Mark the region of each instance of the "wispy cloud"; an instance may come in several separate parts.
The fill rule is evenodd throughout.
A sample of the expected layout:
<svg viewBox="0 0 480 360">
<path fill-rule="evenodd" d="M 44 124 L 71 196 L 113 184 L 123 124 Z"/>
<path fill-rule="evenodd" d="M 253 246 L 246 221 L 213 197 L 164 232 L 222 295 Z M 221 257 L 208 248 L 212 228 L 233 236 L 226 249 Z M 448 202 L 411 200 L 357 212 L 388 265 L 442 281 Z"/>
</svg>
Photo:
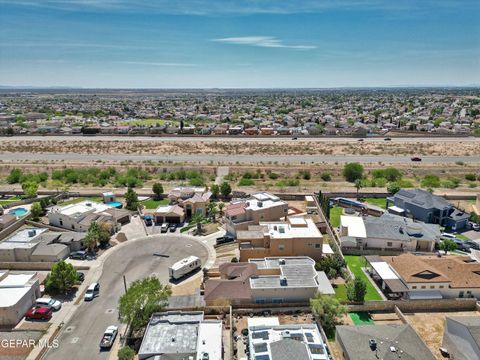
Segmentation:
<svg viewBox="0 0 480 360">
<path fill-rule="evenodd" d="M 459 5 L 459 0 L 404 0 L 400 1 L 382 0 L 302 0 L 290 1 L 268 0 L 170 0 L 48 0 L 0 0 L 0 4 L 5 4 L 29 7 L 39 7 L 69 11 L 108 11 L 149 12 L 169 14 L 194 15 L 234 15 L 316 13 L 336 9 L 368 10 L 377 9 L 393 11 L 409 11 L 415 9 L 429 9 L 433 6 L 437 8 L 454 8 Z M 478 0 L 462 0 L 462 6 L 478 8 Z"/>
<path fill-rule="evenodd" d="M 198 65 L 199 64 L 187 63 L 179 63 L 159 62 L 154 62 L 134 61 L 116 61 L 115 63 L 121 64 L 132 65 L 154 66 L 163 67 L 197 67 Z"/>
<path fill-rule="evenodd" d="M 233 37 L 214 39 L 212 41 L 238 45 L 243 45 L 260 47 L 271 48 L 284 48 L 302 50 L 309 50 L 317 48 L 313 45 L 309 45 L 287 44 L 283 42 L 283 41 L 271 36 L 245 36 L 243 37 Z"/>
</svg>

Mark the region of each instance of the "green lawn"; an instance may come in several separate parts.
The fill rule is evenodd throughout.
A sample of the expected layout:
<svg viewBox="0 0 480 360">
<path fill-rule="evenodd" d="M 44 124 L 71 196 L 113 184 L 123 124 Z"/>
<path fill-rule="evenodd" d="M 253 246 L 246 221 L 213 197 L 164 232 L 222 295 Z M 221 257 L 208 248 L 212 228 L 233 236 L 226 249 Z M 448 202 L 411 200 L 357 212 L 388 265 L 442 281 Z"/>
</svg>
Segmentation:
<svg viewBox="0 0 480 360">
<path fill-rule="evenodd" d="M 368 312 L 350 312 L 349 315 L 355 325 L 372 325 L 375 323 L 374 322 Z"/>
<path fill-rule="evenodd" d="M 146 209 L 156 209 L 158 206 L 163 205 L 168 205 L 170 201 L 169 199 L 156 200 L 152 199 L 148 199 L 148 200 L 142 202 Z"/>
<path fill-rule="evenodd" d="M 362 270 L 361 268 L 365 266 L 365 261 L 363 256 L 359 256 L 345 255 L 345 259 L 349 268 L 355 276 L 357 278 L 361 278 L 366 282 L 367 286 L 367 292 L 364 300 L 382 300 L 382 298 L 367 276 Z"/>
<path fill-rule="evenodd" d="M 471 239 L 464 235 L 459 233 L 458 233 L 454 235 L 456 236 L 456 237 L 461 240 L 466 241 L 471 240 Z"/>
<path fill-rule="evenodd" d="M 330 222 L 333 227 L 339 227 L 340 225 L 340 216 L 341 216 L 343 212 L 343 208 L 342 207 L 334 206 L 330 209 Z"/>
<path fill-rule="evenodd" d="M 74 204 L 87 200 L 95 202 L 102 202 L 103 200 L 103 198 L 99 196 L 95 197 L 82 197 L 76 198 L 62 202 L 61 203 L 62 206 L 67 205 Z"/>
<path fill-rule="evenodd" d="M 383 208 L 381 209 L 386 209 L 386 198 L 365 198 L 364 201 L 365 202 L 369 204 L 377 206 Z"/>
<path fill-rule="evenodd" d="M 20 196 L 15 196 L 8 199 L 4 199 L 0 200 L 0 205 L 6 205 L 11 204 L 22 199 L 21 198 Z"/>
<path fill-rule="evenodd" d="M 343 303 L 348 301 L 347 296 L 346 288 L 345 284 L 341 284 L 334 287 L 335 295 L 335 297 L 341 302 Z"/>
</svg>

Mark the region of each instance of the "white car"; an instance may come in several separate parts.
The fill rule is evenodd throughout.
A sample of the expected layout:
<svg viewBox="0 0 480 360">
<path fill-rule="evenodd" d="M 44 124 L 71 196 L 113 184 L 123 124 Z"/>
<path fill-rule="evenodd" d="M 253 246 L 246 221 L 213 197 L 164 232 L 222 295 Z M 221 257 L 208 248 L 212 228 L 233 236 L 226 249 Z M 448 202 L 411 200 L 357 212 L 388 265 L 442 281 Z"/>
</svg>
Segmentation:
<svg viewBox="0 0 480 360">
<path fill-rule="evenodd" d="M 99 295 L 100 287 L 101 286 L 97 283 L 92 283 L 88 288 L 84 296 L 84 300 L 86 301 L 90 301 L 94 299 L 94 297 Z"/>
<path fill-rule="evenodd" d="M 46 307 L 52 308 L 53 310 L 58 311 L 61 307 L 61 302 L 57 300 L 50 298 L 39 298 L 36 300 L 36 304 L 37 306 Z"/>
<path fill-rule="evenodd" d="M 441 235 L 441 239 L 448 239 L 453 240 L 457 239 L 455 235 L 448 233 L 442 233 Z"/>
<path fill-rule="evenodd" d="M 110 348 L 113 344 L 117 335 L 118 331 L 118 327 L 113 325 L 109 326 L 108 326 L 104 333 L 104 334 L 100 342 L 100 347 L 103 348 Z"/>
</svg>

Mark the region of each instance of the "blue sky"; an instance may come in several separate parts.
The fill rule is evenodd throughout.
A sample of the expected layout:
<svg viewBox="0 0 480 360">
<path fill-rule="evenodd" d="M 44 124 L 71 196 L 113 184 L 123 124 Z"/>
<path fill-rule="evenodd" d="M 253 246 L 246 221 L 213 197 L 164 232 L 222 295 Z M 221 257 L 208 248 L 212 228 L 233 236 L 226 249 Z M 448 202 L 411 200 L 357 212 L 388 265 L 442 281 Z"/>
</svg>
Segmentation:
<svg viewBox="0 0 480 360">
<path fill-rule="evenodd" d="M 480 0 L 458 0 L 248 0 L 0 0 L 0 85 L 29 86 L 60 86 L 146 88 L 258 87 L 263 88 L 286 87 L 341 87 L 449 85 L 480 85 Z"/>
</svg>

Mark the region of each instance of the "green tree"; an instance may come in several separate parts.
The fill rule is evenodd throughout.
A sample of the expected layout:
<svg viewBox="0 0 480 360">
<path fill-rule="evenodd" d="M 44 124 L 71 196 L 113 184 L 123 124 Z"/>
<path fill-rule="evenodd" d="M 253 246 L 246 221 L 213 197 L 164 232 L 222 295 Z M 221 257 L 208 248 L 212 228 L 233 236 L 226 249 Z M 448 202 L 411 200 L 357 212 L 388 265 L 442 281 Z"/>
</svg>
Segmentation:
<svg viewBox="0 0 480 360">
<path fill-rule="evenodd" d="M 231 193 L 232 190 L 230 184 L 227 182 L 223 182 L 220 187 L 220 193 L 221 193 L 223 197 L 228 197 Z"/>
<path fill-rule="evenodd" d="M 217 184 L 213 184 L 212 186 L 211 184 L 210 190 L 212 194 L 212 198 L 215 199 L 217 199 L 220 192 L 220 188 Z"/>
<path fill-rule="evenodd" d="M 10 173 L 6 179 L 9 184 L 12 184 L 19 183 L 21 178 L 23 175 L 22 171 L 19 169 L 15 168 L 10 171 Z"/>
<path fill-rule="evenodd" d="M 359 191 L 362 187 L 362 180 L 360 179 L 356 179 L 354 183 L 355 189 L 356 187 L 357 195 L 357 199 L 358 197 Z"/>
<path fill-rule="evenodd" d="M 127 209 L 132 211 L 136 211 L 138 208 L 139 203 L 137 193 L 130 187 L 129 187 L 125 195 L 126 207 Z"/>
<path fill-rule="evenodd" d="M 193 215 L 190 221 L 191 224 L 196 225 L 197 229 L 197 234 L 201 234 L 202 232 L 202 224 L 205 220 L 205 217 L 201 214 L 197 213 Z"/>
<path fill-rule="evenodd" d="M 355 180 L 360 179 L 362 179 L 364 169 L 362 165 L 357 162 L 353 162 L 355 163 L 347 163 L 344 167 L 343 171 L 343 175 L 347 181 L 351 182 L 355 182 Z"/>
<path fill-rule="evenodd" d="M 44 211 L 40 202 L 34 202 L 31 207 L 30 211 L 32 215 L 32 219 L 35 221 L 39 219 L 39 217 L 43 215 Z"/>
<path fill-rule="evenodd" d="M 449 239 L 445 239 L 440 242 L 439 246 L 442 251 L 443 249 L 446 255 L 449 251 L 453 251 L 456 250 L 457 246 L 457 245 L 453 240 Z"/>
<path fill-rule="evenodd" d="M 155 195 L 156 199 L 160 199 L 164 191 L 163 187 L 161 183 L 154 183 L 152 187 L 152 190 Z"/>
<path fill-rule="evenodd" d="M 135 355 L 135 351 L 130 347 L 128 346 L 124 346 L 126 347 L 122 347 L 118 352 L 118 360 L 133 360 Z"/>
<path fill-rule="evenodd" d="M 22 184 L 22 190 L 24 191 L 25 197 L 30 198 L 32 198 L 36 196 L 37 195 L 38 187 L 39 187 L 38 183 L 37 183 L 33 181 L 27 181 L 23 183 Z"/>
<path fill-rule="evenodd" d="M 213 202 L 209 202 L 207 207 L 208 209 L 208 214 L 210 218 L 214 221 L 215 221 L 216 216 L 218 213 L 218 211 L 217 204 Z"/>
<path fill-rule="evenodd" d="M 65 293 L 71 289 L 76 284 L 77 278 L 77 274 L 75 269 L 72 264 L 67 263 L 63 260 L 60 260 L 52 266 L 51 271 L 47 276 L 45 280 L 45 291 L 50 294 L 57 293 Z"/>
<path fill-rule="evenodd" d="M 402 178 L 402 174 L 401 171 L 395 168 L 391 167 L 384 169 L 384 176 L 387 181 L 397 181 L 401 179 Z"/>
<path fill-rule="evenodd" d="M 141 280 L 134 281 L 127 290 L 125 294 L 120 297 L 118 306 L 120 321 L 131 326 L 132 330 L 136 330 L 147 324 L 153 312 L 161 311 L 168 303 L 168 299 L 171 294 L 171 290 L 170 286 L 161 284 L 157 277 L 152 276 Z"/>
<path fill-rule="evenodd" d="M 310 304 L 313 314 L 317 317 L 321 324 L 327 335 L 332 337 L 335 331 L 335 326 L 340 323 L 341 317 L 345 314 L 347 310 L 345 306 L 341 305 L 338 300 L 334 297 L 330 295 L 326 295 L 318 293 L 314 298 L 310 299 Z"/>
<path fill-rule="evenodd" d="M 346 284 L 347 296 L 348 300 L 358 302 L 363 302 L 366 294 L 367 288 L 367 286 L 364 280 L 360 278 L 356 278 L 352 281 L 350 281 Z"/>
<path fill-rule="evenodd" d="M 323 181 L 331 181 L 331 174 L 328 172 L 322 172 L 320 176 Z"/>
<path fill-rule="evenodd" d="M 220 216 L 223 216 L 223 210 L 225 206 L 225 203 L 221 202 L 218 205 L 219 212 Z"/>
<path fill-rule="evenodd" d="M 387 190 L 390 194 L 394 194 L 398 192 L 401 189 L 398 183 L 394 182 L 392 182 L 387 185 Z"/>
</svg>

